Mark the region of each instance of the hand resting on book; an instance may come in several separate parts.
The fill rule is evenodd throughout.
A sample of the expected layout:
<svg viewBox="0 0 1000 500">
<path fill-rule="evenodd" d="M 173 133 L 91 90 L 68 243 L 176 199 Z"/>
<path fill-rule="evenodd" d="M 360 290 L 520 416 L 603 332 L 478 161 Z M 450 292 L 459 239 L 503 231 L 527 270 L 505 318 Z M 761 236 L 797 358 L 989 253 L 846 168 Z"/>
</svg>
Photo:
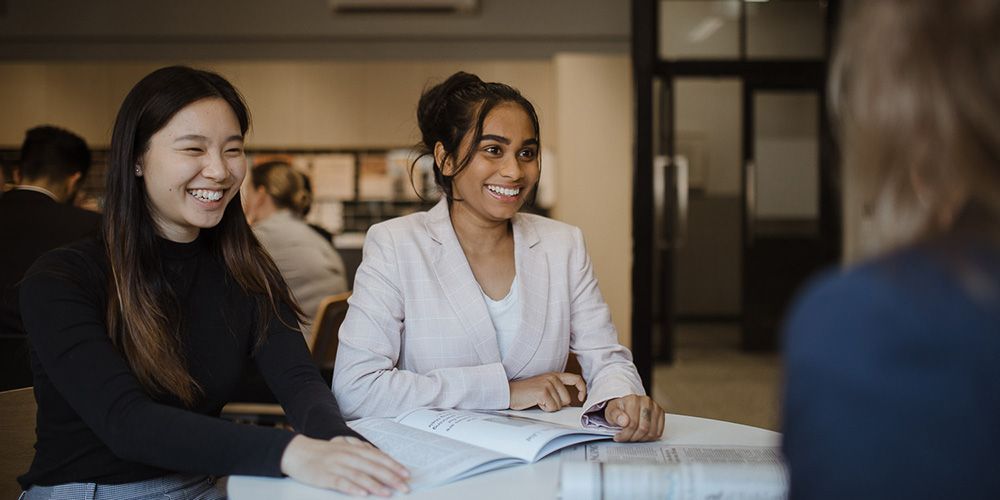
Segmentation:
<svg viewBox="0 0 1000 500">
<path fill-rule="evenodd" d="M 536 406 L 547 412 L 554 412 L 572 403 L 572 398 L 566 386 L 572 386 L 577 389 L 579 402 L 585 400 L 587 388 L 584 379 L 580 376 L 575 374 L 562 372 L 550 372 L 525 379 L 512 381 L 509 382 L 510 394 L 510 409 L 521 410 Z"/>
<path fill-rule="evenodd" d="M 618 442 L 651 441 L 659 439 L 663 432 L 665 415 L 663 409 L 651 398 L 647 396 L 629 395 L 608 401 L 605 410 L 605 419 L 611 424 L 621 426 L 622 430 L 615 435 L 614 440 Z"/>
<path fill-rule="evenodd" d="M 298 435 L 290 442 L 281 459 L 281 471 L 292 478 L 309 485 L 336 490 L 353 495 L 374 494 L 385 497 L 392 496 L 393 490 L 405 493 L 410 492 L 407 484 L 408 472 L 406 468 L 375 447 L 354 437 L 341 436 L 328 441 Z"/>
</svg>

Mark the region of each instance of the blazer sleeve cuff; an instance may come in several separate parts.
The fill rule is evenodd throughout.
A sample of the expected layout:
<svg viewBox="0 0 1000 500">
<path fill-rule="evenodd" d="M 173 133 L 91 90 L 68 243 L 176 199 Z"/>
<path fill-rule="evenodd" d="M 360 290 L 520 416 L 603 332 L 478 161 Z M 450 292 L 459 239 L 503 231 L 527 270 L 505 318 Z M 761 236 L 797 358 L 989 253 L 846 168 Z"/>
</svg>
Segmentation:
<svg viewBox="0 0 1000 500">
<path fill-rule="evenodd" d="M 478 399 L 479 403 L 470 405 L 471 408 L 484 409 L 507 409 L 510 405 L 510 393 L 509 383 L 506 372 L 502 364 L 498 362 L 474 367 L 479 372 L 475 378 L 476 383 L 467 389 L 477 395 L 468 399 L 472 402 Z"/>
<path fill-rule="evenodd" d="M 641 387 L 637 390 L 629 384 L 615 384 L 615 387 L 602 387 L 598 390 L 588 395 L 587 399 L 583 405 L 584 410 L 581 416 L 581 426 L 585 428 L 611 429 L 618 430 L 620 427 L 607 421 L 604 417 L 604 411 L 608 402 L 617 398 L 635 394 L 644 395 L 644 392 Z"/>
</svg>

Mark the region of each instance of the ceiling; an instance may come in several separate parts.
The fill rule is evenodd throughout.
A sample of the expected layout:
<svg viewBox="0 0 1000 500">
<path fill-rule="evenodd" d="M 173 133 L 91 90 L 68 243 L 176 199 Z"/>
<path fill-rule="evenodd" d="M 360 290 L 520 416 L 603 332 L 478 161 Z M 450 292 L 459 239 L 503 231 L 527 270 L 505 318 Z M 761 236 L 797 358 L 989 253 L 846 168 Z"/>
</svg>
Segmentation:
<svg viewBox="0 0 1000 500">
<path fill-rule="evenodd" d="M 334 15 L 326 0 L 172 0 L 167 2 L 147 0 L 0 0 L 0 60 L 122 60 L 178 58 L 191 59 L 404 59 L 493 58 L 547 58 L 557 52 L 627 52 L 629 48 L 629 0 L 480 0 L 478 9 L 470 14 L 438 14 L 402 13 Z"/>
</svg>

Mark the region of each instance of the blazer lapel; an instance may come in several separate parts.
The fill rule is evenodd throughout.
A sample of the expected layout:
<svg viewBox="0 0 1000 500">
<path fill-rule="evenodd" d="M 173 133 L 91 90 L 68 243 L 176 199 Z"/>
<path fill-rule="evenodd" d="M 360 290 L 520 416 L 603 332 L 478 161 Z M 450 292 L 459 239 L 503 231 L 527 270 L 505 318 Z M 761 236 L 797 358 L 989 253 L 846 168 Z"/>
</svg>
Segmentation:
<svg viewBox="0 0 1000 500">
<path fill-rule="evenodd" d="M 548 262 L 544 253 L 536 247 L 540 239 L 531 222 L 520 214 L 516 214 L 513 220 L 515 247 L 515 264 L 520 287 L 519 292 L 520 298 L 521 326 L 514 343 L 503 362 L 509 378 L 516 378 L 532 358 L 539 347 L 544 331 L 548 305 L 549 277 Z"/>
<path fill-rule="evenodd" d="M 426 225 L 429 234 L 440 246 L 432 264 L 437 278 L 447 299 L 458 317 L 464 329 L 470 337 L 481 363 L 486 364 L 500 362 L 500 357 L 495 330 L 480 288 L 473 274 L 455 233 L 450 220 L 447 201 L 443 199 L 429 211 Z"/>
</svg>

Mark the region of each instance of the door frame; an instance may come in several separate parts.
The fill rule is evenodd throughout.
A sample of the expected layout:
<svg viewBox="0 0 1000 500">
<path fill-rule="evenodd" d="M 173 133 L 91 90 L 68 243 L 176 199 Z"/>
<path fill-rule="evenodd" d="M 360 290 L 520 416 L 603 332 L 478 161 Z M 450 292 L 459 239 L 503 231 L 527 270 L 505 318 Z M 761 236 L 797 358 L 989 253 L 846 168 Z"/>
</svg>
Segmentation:
<svg viewBox="0 0 1000 500">
<path fill-rule="evenodd" d="M 791 77 L 781 74 L 756 74 L 744 81 L 743 90 L 743 106 L 741 190 L 742 220 L 742 282 L 741 301 L 744 306 L 755 303 L 754 296 L 760 292 L 753 276 L 757 262 L 753 247 L 755 236 L 752 232 L 751 212 L 749 205 L 750 197 L 755 195 L 756 189 L 749 186 L 749 168 L 756 163 L 754 148 L 755 127 L 754 122 L 754 95 L 758 92 L 793 92 L 813 93 L 817 96 L 818 168 L 818 210 L 815 246 L 817 268 L 833 263 L 839 258 L 841 241 L 839 201 L 840 186 L 833 167 L 837 164 L 835 156 L 836 148 L 829 123 L 825 90 L 826 72 L 823 68 L 809 73 L 802 73 Z M 761 321 L 761 315 L 768 315 L 770 311 L 744 310 L 742 315 L 741 346 L 746 351 L 773 350 L 780 346 L 778 330 L 782 314 L 770 313 L 778 316 L 765 321 L 773 326 L 762 332 L 757 326 Z M 784 302 L 778 305 L 784 310 L 792 296 L 776 298 Z"/>
<path fill-rule="evenodd" d="M 657 277 L 652 275 L 655 254 L 653 180 L 654 145 L 653 109 L 653 78 L 659 78 L 667 83 L 673 76 L 727 76 L 744 78 L 744 84 L 761 81 L 778 74 L 793 80 L 807 74 L 821 82 L 825 80 L 827 62 L 839 19 L 841 0 L 828 0 L 826 20 L 826 53 L 822 59 L 794 60 L 748 60 L 746 56 L 746 7 L 740 1 L 740 58 L 733 60 L 689 60 L 669 61 L 661 59 L 658 53 L 660 0 L 631 0 L 631 54 L 632 58 L 635 120 L 635 144 L 634 148 L 632 230 L 633 238 L 632 301 L 632 348 L 636 367 L 648 393 L 652 387 L 654 335 L 657 326 L 667 354 L 660 359 L 669 362 L 673 360 L 674 334 L 673 330 L 672 291 L 659 302 L 672 304 L 657 314 L 653 291 L 657 285 Z M 821 157 L 837 165 L 836 149 L 821 144 Z M 836 200 L 825 213 L 839 221 Z M 828 232 L 835 226 L 839 237 L 839 223 L 820 229 Z M 824 207 L 830 200 L 822 200 Z"/>
</svg>

